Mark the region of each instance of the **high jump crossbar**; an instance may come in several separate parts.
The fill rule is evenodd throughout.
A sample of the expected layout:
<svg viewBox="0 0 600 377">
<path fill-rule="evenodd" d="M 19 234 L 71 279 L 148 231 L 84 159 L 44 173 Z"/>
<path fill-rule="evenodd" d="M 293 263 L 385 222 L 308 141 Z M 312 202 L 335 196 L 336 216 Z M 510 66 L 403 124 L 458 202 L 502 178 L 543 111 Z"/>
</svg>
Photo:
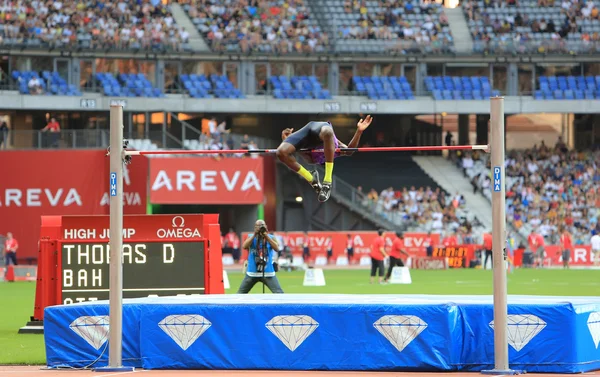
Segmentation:
<svg viewBox="0 0 600 377">
<path fill-rule="evenodd" d="M 453 145 L 451 146 L 425 146 L 403 147 L 373 147 L 351 148 L 337 148 L 335 152 L 396 152 L 419 151 L 431 151 L 454 150 L 483 150 L 485 151 L 489 149 L 489 145 Z M 201 154 L 272 154 L 277 152 L 277 149 L 257 149 L 253 150 L 239 149 L 233 150 L 162 150 L 144 151 L 126 150 L 125 154 L 130 156 L 141 155 L 168 155 Z M 323 149 L 300 149 L 300 152 L 309 152 L 314 151 L 323 153 Z"/>
<path fill-rule="evenodd" d="M 494 314 L 494 344 L 495 368 L 481 373 L 496 375 L 513 375 L 521 372 L 509 369 L 508 354 L 507 321 L 507 281 L 505 259 L 506 232 L 505 199 L 504 136 L 505 132 L 504 117 L 504 97 L 492 97 L 491 102 L 490 115 L 491 141 L 490 145 L 480 145 L 396 147 L 340 148 L 338 152 L 388 152 L 419 151 L 464 150 L 482 150 L 491 153 L 491 161 L 493 182 L 492 189 L 493 280 Z M 123 233 L 123 165 L 132 161 L 130 156 L 139 155 L 228 154 L 275 153 L 277 149 L 237 150 L 219 151 L 201 150 L 135 151 L 127 150 L 123 138 L 123 106 L 110 106 L 110 144 L 113 148 L 110 154 L 110 243 L 109 349 L 108 367 L 98 369 L 104 371 L 130 371 L 134 368 L 122 367 L 122 314 L 123 282 L 122 257 Z"/>
</svg>

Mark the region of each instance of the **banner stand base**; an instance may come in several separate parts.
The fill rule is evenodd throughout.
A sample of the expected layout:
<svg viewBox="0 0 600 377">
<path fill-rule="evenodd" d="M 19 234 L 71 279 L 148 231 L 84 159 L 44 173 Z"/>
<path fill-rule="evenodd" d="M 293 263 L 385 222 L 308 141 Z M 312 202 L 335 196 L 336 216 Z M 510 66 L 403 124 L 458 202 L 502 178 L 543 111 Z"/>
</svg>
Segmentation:
<svg viewBox="0 0 600 377">
<path fill-rule="evenodd" d="M 124 366 L 118 367 L 110 367 L 106 366 L 108 367 L 101 367 L 92 369 L 93 372 L 116 372 L 114 373 L 123 372 L 132 372 L 136 369 L 133 367 L 128 367 Z"/>
<path fill-rule="evenodd" d="M 481 374 L 488 375 L 518 375 L 526 373 L 524 372 L 526 371 L 513 370 L 507 369 L 509 370 L 501 370 L 493 369 L 491 370 L 485 370 L 481 371 Z"/>
</svg>

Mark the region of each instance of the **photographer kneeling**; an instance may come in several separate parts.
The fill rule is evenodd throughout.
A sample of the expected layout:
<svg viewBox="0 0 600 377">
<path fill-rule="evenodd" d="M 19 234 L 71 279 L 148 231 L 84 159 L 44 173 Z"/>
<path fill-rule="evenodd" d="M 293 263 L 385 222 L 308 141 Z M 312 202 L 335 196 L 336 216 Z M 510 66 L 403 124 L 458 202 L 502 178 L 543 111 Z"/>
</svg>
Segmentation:
<svg viewBox="0 0 600 377">
<path fill-rule="evenodd" d="M 255 222 L 254 233 L 244 241 L 242 248 L 249 250 L 246 273 L 237 293 L 242 294 L 249 293 L 256 283 L 261 282 L 267 286 L 273 293 L 284 293 L 275 275 L 276 271 L 274 264 L 273 258 L 279 250 L 279 246 L 274 236 L 269 235 L 266 224 L 262 219 Z"/>
</svg>

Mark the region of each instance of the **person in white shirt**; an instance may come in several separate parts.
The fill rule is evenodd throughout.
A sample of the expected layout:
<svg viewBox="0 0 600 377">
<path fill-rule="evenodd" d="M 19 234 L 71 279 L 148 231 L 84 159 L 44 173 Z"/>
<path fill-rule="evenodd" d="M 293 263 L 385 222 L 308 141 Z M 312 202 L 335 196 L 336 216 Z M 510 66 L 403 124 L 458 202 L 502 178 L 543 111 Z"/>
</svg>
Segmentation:
<svg viewBox="0 0 600 377">
<path fill-rule="evenodd" d="M 462 162 L 462 166 L 465 170 L 473 168 L 474 164 L 474 162 L 471 156 L 470 155 L 466 155 L 463 159 Z"/>
<path fill-rule="evenodd" d="M 594 266 L 599 266 L 600 264 L 600 234 L 596 234 L 591 237 L 591 252 L 594 264 Z"/>
<path fill-rule="evenodd" d="M 41 84 L 40 80 L 36 77 L 32 77 L 29 81 L 28 83 L 28 87 L 30 92 L 30 94 L 41 94 L 42 90 Z"/>
</svg>

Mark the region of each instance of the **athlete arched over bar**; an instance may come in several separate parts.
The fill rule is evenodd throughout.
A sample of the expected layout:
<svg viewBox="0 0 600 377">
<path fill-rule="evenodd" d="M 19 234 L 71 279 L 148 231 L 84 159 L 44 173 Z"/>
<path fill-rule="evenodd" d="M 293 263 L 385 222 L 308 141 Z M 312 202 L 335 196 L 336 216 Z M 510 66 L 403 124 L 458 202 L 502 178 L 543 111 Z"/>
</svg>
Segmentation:
<svg viewBox="0 0 600 377">
<path fill-rule="evenodd" d="M 282 131 L 282 142 L 276 152 L 278 159 L 284 163 L 288 168 L 302 176 L 313 188 L 317 192 L 319 201 L 324 202 L 328 200 L 331 192 L 333 166 L 334 158 L 351 155 L 355 152 L 335 152 L 339 148 L 357 148 L 363 131 L 371 124 L 373 118 L 368 115 L 357 123 L 357 129 L 352 139 L 347 146 L 336 138 L 332 124 L 328 122 L 311 121 L 298 131 L 293 132 L 293 128 L 287 128 Z M 313 164 L 325 165 L 325 176 L 321 184 L 317 170 L 310 172 L 297 161 L 294 155 L 297 150 L 306 161 Z M 299 151 L 301 149 L 314 149 L 308 152 Z"/>
</svg>

